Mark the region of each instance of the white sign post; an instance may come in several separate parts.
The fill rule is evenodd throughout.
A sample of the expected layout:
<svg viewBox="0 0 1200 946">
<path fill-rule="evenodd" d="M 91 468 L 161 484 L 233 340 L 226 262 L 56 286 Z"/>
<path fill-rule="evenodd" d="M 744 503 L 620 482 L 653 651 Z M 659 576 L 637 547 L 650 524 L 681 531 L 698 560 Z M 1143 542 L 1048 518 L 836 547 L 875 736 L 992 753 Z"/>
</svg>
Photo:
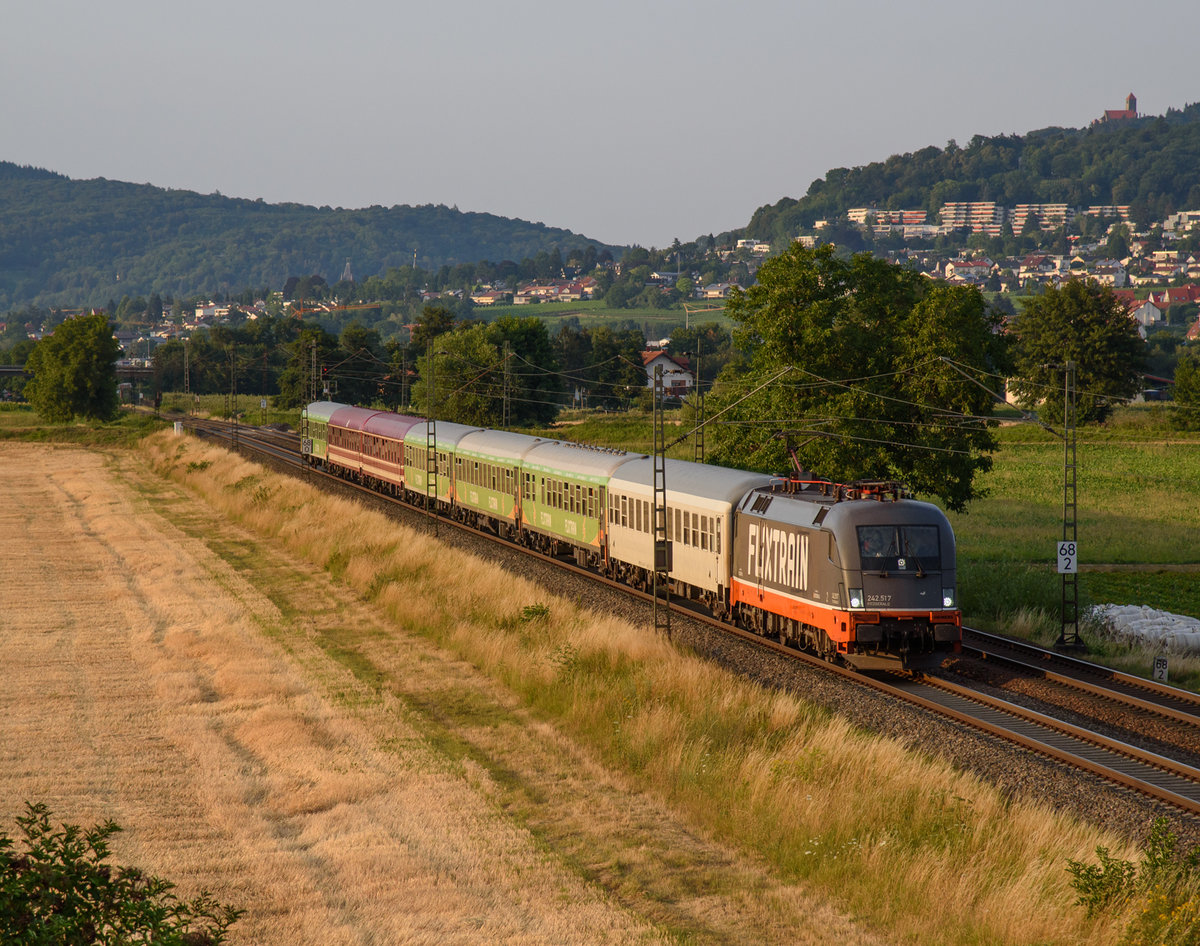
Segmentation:
<svg viewBox="0 0 1200 946">
<path fill-rule="evenodd" d="M 1057 544 L 1057 570 L 1059 574 L 1076 574 L 1078 570 L 1078 556 L 1076 543 L 1072 541 L 1063 541 Z"/>
<path fill-rule="evenodd" d="M 1168 681 L 1168 659 L 1166 655 L 1159 655 L 1154 657 L 1153 666 L 1153 672 L 1152 676 L 1155 681 L 1165 683 Z"/>
</svg>

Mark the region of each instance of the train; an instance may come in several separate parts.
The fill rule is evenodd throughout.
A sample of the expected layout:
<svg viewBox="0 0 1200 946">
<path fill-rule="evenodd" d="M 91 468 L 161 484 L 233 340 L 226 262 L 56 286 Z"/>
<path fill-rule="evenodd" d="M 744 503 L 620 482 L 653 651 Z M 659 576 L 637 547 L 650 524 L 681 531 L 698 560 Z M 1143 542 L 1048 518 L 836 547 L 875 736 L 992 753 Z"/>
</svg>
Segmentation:
<svg viewBox="0 0 1200 946">
<path fill-rule="evenodd" d="M 935 505 L 911 499 L 898 484 L 883 482 L 836 483 L 806 475 L 775 476 L 674 459 L 664 460 L 668 587 L 674 597 L 688 600 L 720 620 L 861 670 L 926 669 L 961 651 L 961 613 L 957 604 L 955 538 L 945 514 Z M 572 559 L 578 565 L 645 591 L 651 587 L 655 565 L 654 516 L 654 458 L 645 454 L 417 417 L 326 401 L 310 402 L 302 411 L 301 450 L 308 464 L 542 553 Z"/>
</svg>

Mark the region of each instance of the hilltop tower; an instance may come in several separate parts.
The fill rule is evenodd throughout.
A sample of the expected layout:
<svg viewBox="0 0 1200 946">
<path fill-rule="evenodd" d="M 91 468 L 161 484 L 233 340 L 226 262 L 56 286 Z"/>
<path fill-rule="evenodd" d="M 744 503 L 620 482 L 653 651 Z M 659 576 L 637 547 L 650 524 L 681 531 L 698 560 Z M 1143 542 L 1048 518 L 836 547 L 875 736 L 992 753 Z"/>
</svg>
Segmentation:
<svg viewBox="0 0 1200 946">
<path fill-rule="evenodd" d="M 1136 97 L 1132 92 L 1127 96 L 1126 103 L 1126 109 L 1122 110 L 1116 109 L 1105 110 L 1102 117 L 1092 122 L 1092 125 L 1108 122 L 1124 121 L 1138 118 Z"/>
</svg>

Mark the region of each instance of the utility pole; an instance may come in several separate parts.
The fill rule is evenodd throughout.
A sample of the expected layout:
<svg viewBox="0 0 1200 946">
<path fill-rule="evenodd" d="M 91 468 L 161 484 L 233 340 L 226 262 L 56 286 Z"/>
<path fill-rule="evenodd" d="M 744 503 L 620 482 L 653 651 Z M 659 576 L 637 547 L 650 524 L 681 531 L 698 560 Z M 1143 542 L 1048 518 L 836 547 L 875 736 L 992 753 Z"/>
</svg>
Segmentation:
<svg viewBox="0 0 1200 946">
<path fill-rule="evenodd" d="M 185 338 L 184 341 L 184 396 L 187 407 L 187 412 L 190 416 L 193 412 L 190 385 L 189 354 L 189 339 Z"/>
<path fill-rule="evenodd" d="M 436 352 L 428 351 L 429 362 L 428 405 L 426 425 L 426 515 L 432 518 L 432 528 L 434 536 L 438 535 L 437 490 L 436 420 Z"/>
<path fill-rule="evenodd" d="M 1064 390 L 1064 476 L 1063 499 L 1063 532 L 1058 554 L 1059 570 L 1062 574 L 1062 589 L 1061 632 L 1055 646 L 1067 649 L 1083 649 L 1078 630 L 1078 582 L 1077 501 L 1076 408 L 1075 362 L 1068 360 L 1065 367 Z"/>
<path fill-rule="evenodd" d="M 661 364 L 655 367 L 654 386 L 654 446 L 653 469 L 653 554 L 652 577 L 652 616 L 655 631 L 662 631 L 669 640 L 671 636 L 670 615 L 670 599 L 671 548 L 667 536 L 667 519 L 665 465 L 665 453 L 666 449 L 663 402 L 663 373 Z M 660 592 L 664 599 L 660 604 Z"/>
<path fill-rule="evenodd" d="M 239 450 L 239 435 L 237 411 L 236 351 L 236 344 L 231 342 L 229 351 L 230 363 L 230 413 L 232 426 L 231 439 L 231 446 L 234 451 Z"/>
<path fill-rule="evenodd" d="M 402 350 L 401 400 L 401 410 L 405 411 L 409 410 L 409 350 L 407 345 Z"/>
<path fill-rule="evenodd" d="M 503 351 L 503 378 L 502 401 L 502 427 L 506 429 L 510 427 L 511 423 L 510 394 L 510 342 L 505 339 Z"/>
<path fill-rule="evenodd" d="M 267 352 L 264 348 L 260 390 L 260 425 L 265 426 L 265 417 L 267 393 L 266 388 L 267 358 Z"/>
<path fill-rule="evenodd" d="M 696 357 L 694 381 L 697 410 L 693 460 L 698 463 L 703 463 L 705 455 L 705 443 L 704 396 L 701 384 L 701 341 L 697 338 L 695 357 Z"/>
<path fill-rule="evenodd" d="M 311 342 L 310 356 L 311 360 L 310 371 L 310 394 L 309 399 L 310 403 L 316 402 L 319 390 L 318 384 L 317 365 L 317 343 L 315 339 Z"/>
</svg>

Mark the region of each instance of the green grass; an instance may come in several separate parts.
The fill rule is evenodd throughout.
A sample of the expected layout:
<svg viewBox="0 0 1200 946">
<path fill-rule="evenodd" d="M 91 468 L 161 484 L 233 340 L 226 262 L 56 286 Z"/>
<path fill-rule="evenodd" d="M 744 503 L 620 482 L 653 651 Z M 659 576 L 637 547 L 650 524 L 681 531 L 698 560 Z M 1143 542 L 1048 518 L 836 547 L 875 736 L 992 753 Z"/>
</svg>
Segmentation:
<svg viewBox="0 0 1200 946">
<path fill-rule="evenodd" d="M 632 452 L 647 453 L 652 452 L 654 440 L 653 416 L 650 412 L 632 411 L 609 414 L 599 411 L 564 411 L 560 413 L 558 422 L 553 426 L 522 431 L 534 436 L 585 443 L 628 450 Z M 685 419 L 680 409 L 665 412 L 666 435 L 669 442 L 691 431 L 691 422 Z M 667 451 L 669 456 L 690 461 L 693 457 L 693 441 L 689 438 Z"/>
<path fill-rule="evenodd" d="M 229 416 L 231 409 L 228 396 L 223 394 L 185 395 L 181 392 L 163 393 L 161 408 L 162 412 L 174 412 L 187 413 L 190 409 L 198 415 L 223 419 Z M 273 398 L 268 397 L 268 405 L 265 411 L 260 407 L 261 396 L 256 394 L 238 396 L 237 409 L 240 421 L 250 425 L 286 424 L 293 429 L 298 429 L 300 418 L 300 408 L 283 409 L 272 406 Z"/>
<path fill-rule="evenodd" d="M 0 412 L 0 440 L 18 440 L 27 442 L 68 443 L 91 447 L 134 446 L 146 435 L 166 425 L 167 421 L 155 418 L 150 414 L 123 410 L 116 419 L 110 422 L 83 421 L 54 424 L 44 422 L 28 404 L 20 405 L 4 405 Z"/>
</svg>

